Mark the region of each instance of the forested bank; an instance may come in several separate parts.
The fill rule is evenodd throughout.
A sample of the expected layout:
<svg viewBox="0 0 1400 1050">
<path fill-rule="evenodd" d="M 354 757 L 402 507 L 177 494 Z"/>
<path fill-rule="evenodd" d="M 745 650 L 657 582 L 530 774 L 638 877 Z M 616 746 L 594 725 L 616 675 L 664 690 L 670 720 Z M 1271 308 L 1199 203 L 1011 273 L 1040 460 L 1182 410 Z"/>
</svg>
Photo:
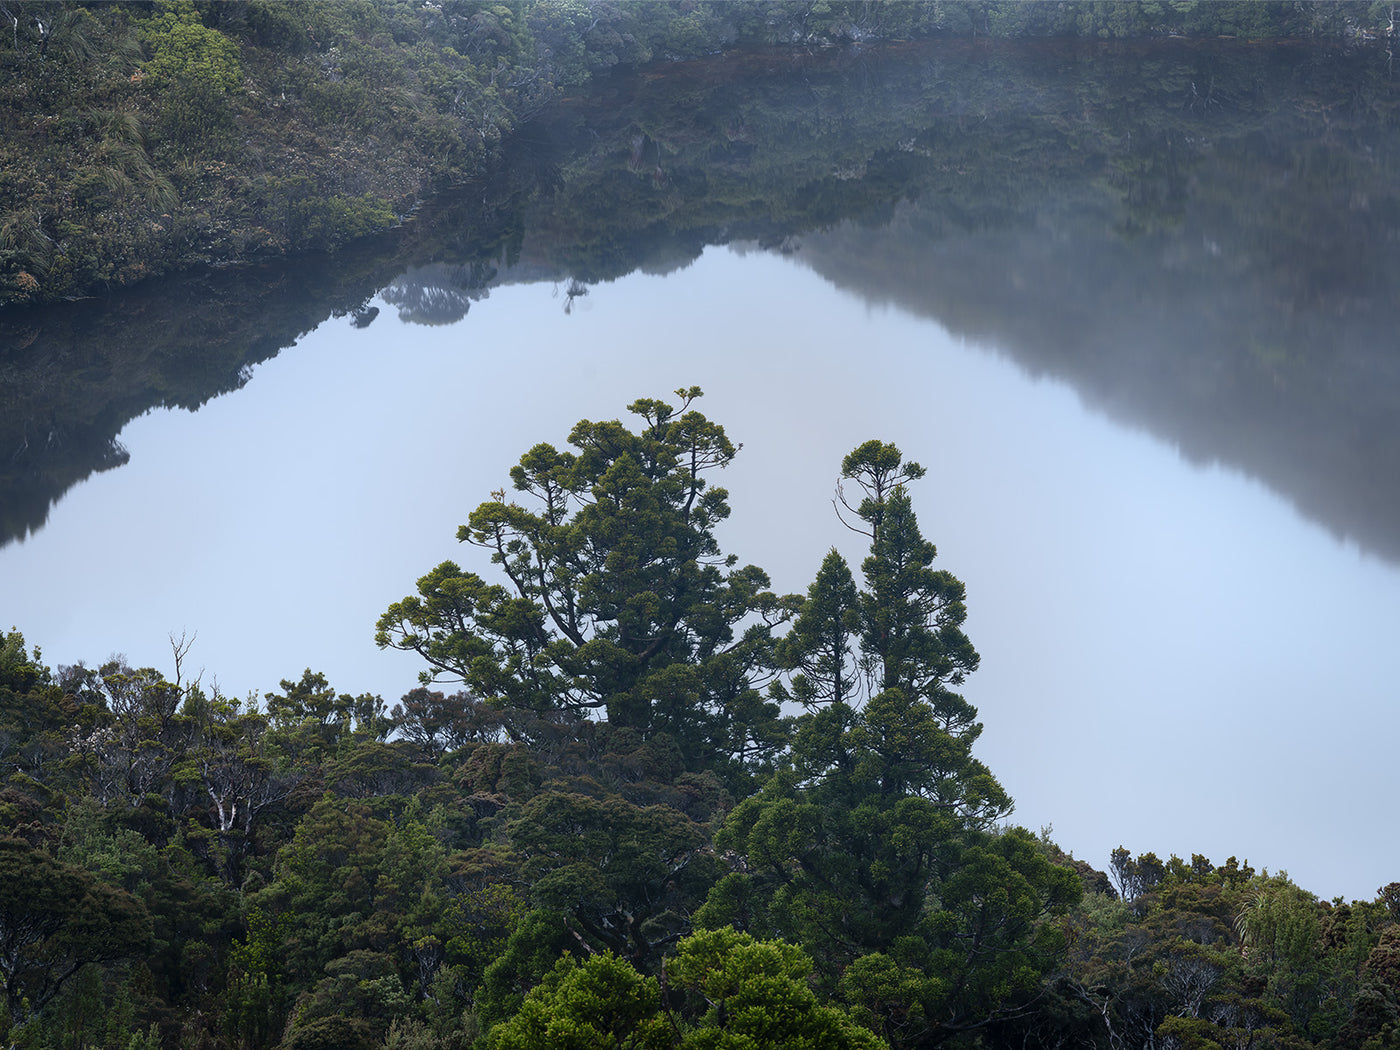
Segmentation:
<svg viewBox="0 0 1400 1050">
<path fill-rule="evenodd" d="M 51 506 L 84 477 L 126 462 L 120 430 L 154 405 L 192 409 L 245 383 L 255 366 L 332 317 L 372 323 L 375 295 L 415 323 L 452 324 L 503 285 L 540 281 L 605 296 L 606 282 L 639 268 L 664 272 L 686 265 L 710 245 L 749 243 L 784 252 L 848 288 L 934 318 L 953 331 L 1013 355 L 1030 372 L 1058 375 L 1132 425 L 1148 427 L 1195 459 L 1233 463 L 1283 493 L 1309 516 L 1392 561 L 1400 555 L 1391 485 L 1400 438 L 1388 334 L 1397 322 L 1400 255 L 1390 229 L 1400 208 L 1396 92 L 1383 52 L 1301 43 L 986 41 L 979 38 L 808 53 L 758 51 L 615 76 L 544 110 L 506 144 L 489 180 L 436 196 L 400 228 L 326 252 L 186 272 L 76 303 L 0 311 L 0 547 L 42 527 Z M 1183 349 L 1161 344 L 1186 323 L 1197 326 Z"/>
<path fill-rule="evenodd" d="M 1004 0 L 912 0 L 908 3 L 824 2 L 583 3 L 564 0 L 290 3 L 173 0 L 85 5 L 65 0 L 0 3 L 0 142 L 0 305 L 72 298 L 192 266 L 246 262 L 293 252 L 330 249 L 404 221 L 420 201 L 446 186 L 489 177 L 503 140 L 552 100 L 609 70 L 742 48 L 776 47 L 805 49 L 932 36 L 1134 38 L 1176 35 L 1349 40 L 1386 34 L 1393 22 L 1387 6 L 1365 2 L 1073 2 L 1025 4 Z"/>
<path fill-rule="evenodd" d="M 739 451 L 690 390 L 543 439 L 462 524 L 463 562 L 435 566 L 378 622 L 379 643 L 419 653 L 428 679 L 394 701 L 292 667 L 277 693 L 230 698 L 199 672 L 198 638 L 172 638 L 168 667 L 49 667 L 23 636 L 23 609 L 0 640 L 0 1026 L 9 1045 L 28 1047 L 818 1047 L 1387 1048 L 1400 1041 L 1400 884 L 1361 901 L 1321 900 L 1276 871 L 1291 858 L 1159 858 L 1147 851 L 1071 859 L 1043 832 L 1012 827 L 1011 799 L 975 754 L 979 714 L 960 694 L 978 666 L 961 583 L 921 533 L 916 512 L 938 481 L 877 440 L 830 467 L 846 498 L 827 528 L 865 534 L 866 561 L 824 560 L 804 595 L 783 595 L 718 544 L 729 499 L 711 484 Z M 1086 64 L 1078 88 L 1062 97 L 1002 51 L 955 53 L 892 81 L 803 78 L 806 109 L 782 108 L 772 95 L 726 98 L 721 76 L 614 106 L 616 95 L 531 125 L 571 143 L 564 165 L 454 140 L 470 122 L 400 84 L 375 54 L 432 54 L 414 24 L 517 25 L 520 55 L 540 56 L 541 10 L 585 12 L 579 52 L 552 45 L 547 77 L 502 48 L 474 53 L 472 100 L 497 91 L 500 143 L 517 115 L 642 51 L 592 52 L 594 34 L 653 13 L 675 32 L 647 58 L 687 56 L 686 18 L 762 9 L 765 21 L 720 43 L 789 46 L 922 32 L 1351 34 L 1385 20 L 1367 5 L 548 5 L 71 6 L 1 2 L 13 58 L 41 78 L 81 67 L 93 88 L 126 82 L 95 145 L 85 123 L 44 125 L 83 162 L 84 219 L 58 238 L 64 182 L 40 179 L 40 148 L 3 170 L 26 181 L 28 226 L 5 226 L 0 267 L 31 251 L 15 274 L 67 281 L 78 238 L 120 237 L 161 202 L 160 169 L 182 112 L 163 108 L 180 75 L 151 42 L 149 18 L 203 57 L 242 65 L 220 98 L 243 130 L 275 96 L 251 93 L 255 50 L 288 33 L 287 137 L 222 148 L 218 180 L 190 160 L 149 237 L 169 256 L 130 253 L 121 266 L 260 261 L 129 292 L 114 311 L 5 311 L 0 369 L 0 542 L 41 523 L 54 492 L 124 456 L 116 433 L 151 404 L 201 405 L 329 315 L 371 324 L 375 293 L 426 323 L 459 317 L 501 277 L 601 281 L 639 265 L 678 266 L 707 245 L 744 237 L 787 247 L 848 217 L 901 217 L 879 255 L 850 227 L 827 243 L 828 268 L 898 263 L 926 231 L 1015 230 L 1036 201 L 1142 244 L 1193 216 L 1189 203 L 1204 185 L 1229 264 L 1248 279 L 1277 270 L 1274 297 L 1386 326 L 1394 166 L 1362 115 L 1395 111 L 1374 81 L 1344 81 L 1329 60 L 1298 65 L 1286 90 L 1263 64 L 1231 83 L 1153 57 L 1133 94 Z M 1284 416 L 1372 373 L 1304 352 L 1291 319 L 1231 360 L 1243 390 L 1270 390 Z M 1273 203 L 1323 191 L 1339 200 L 1322 217 L 1354 259 L 1348 282 L 1283 270 L 1296 218 Z M 425 192 L 487 171 L 490 177 L 449 203 L 440 224 L 412 221 L 370 246 L 353 236 L 398 220 Z M 372 67 L 382 76 L 365 101 L 394 119 L 316 123 L 315 100 L 344 100 Z M 1014 316 L 989 294 L 936 306 L 971 331 Z M 931 121 L 913 134 L 865 105 L 910 90 Z M 1348 409 L 1346 434 L 1385 448 L 1381 383 L 1374 412 Z M 1263 154 L 1272 175 L 1227 192 L 1211 173 Z M 136 65 L 101 66 L 124 24 Z M 1088 183 L 1105 184 L 1122 212 L 1083 204 Z M 1328 147 L 1266 130 L 1321 125 Z M 238 255 L 229 231 L 262 229 L 268 239 Z M 1045 141 L 1068 146 L 1057 166 L 1027 161 Z M 270 258 L 309 245 L 337 250 L 287 265 Z M 783 123 L 801 132 L 782 148 L 757 149 Z M 1207 353 L 1173 362 L 1187 389 Z M 284 187 L 282 163 L 305 165 L 300 189 Z M 197 300 L 189 313 L 167 314 L 157 298 Z M 966 75 L 990 60 L 995 88 Z"/>
<path fill-rule="evenodd" d="M 1067 856 L 1051 840 L 1008 824 L 1012 801 L 973 750 L 982 728 L 962 689 L 981 661 L 964 627 L 968 596 L 918 525 L 922 468 L 891 445 L 869 440 L 833 467 L 840 493 L 829 527 L 863 532 L 869 555 L 854 569 L 832 550 L 803 595 L 774 594 L 764 571 L 721 549 L 716 532 L 731 510 L 714 478 L 740 451 L 689 390 L 633 403 L 622 421 L 588 421 L 531 449 L 459 529 L 466 558 L 434 567 L 378 621 L 377 642 L 420 654 L 424 680 L 397 700 L 339 691 L 311 669 L 263 697 L 228 697 L 194 671 L 193 638 L 172 638 L 169 668 L 50 667 L 12 630 L 0 650 L 0 959 L 7 1041 L 21 1047 L 968 1047 L 1382 1047 L 1394 1045 L 1400 1008 L 1400 885 L 1384 886 L 1371 901 L 1326 901 L 1246 863 L 1116 851 L 1096 866 Z"/>
</svg>

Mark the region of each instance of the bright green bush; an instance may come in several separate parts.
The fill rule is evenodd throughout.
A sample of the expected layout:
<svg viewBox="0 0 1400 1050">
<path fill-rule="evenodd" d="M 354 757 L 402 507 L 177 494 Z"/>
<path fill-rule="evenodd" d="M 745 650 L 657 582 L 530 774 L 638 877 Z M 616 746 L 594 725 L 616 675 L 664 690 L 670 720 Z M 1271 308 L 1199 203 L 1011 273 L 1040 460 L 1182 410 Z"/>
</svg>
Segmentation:
<svg viewBox="0 0 1400 1050">
<path fill-rule="evenodd" d="M 174 84 L 219 96 L 237 90 L 242 86 L 243 72 L 237 45 L 217 30 L 202 25 L 188 0 L 161 4 L 158 13 L 144 26 L 143 37 L 155 50 L 144 71 L 153 88 Z"/>
</svg>

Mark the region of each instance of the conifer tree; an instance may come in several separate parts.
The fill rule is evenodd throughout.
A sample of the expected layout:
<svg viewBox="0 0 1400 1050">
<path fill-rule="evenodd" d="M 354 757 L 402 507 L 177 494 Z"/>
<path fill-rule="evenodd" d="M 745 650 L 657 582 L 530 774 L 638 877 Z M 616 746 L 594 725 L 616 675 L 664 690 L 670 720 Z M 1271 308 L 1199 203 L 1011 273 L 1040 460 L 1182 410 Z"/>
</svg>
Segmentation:
<svg viewBox="0 0 1400 1050">
<path fill-rule="evenodd" d="M 513 708 L 605 713 L 609 725 L 675 737 L 691 766 L 716 765 L 732 771 L 763 767 L 785 742 L 778 706 L 759 692 L 773 671 L 773 628 L 786 621 L 797 601 L 772 594 L 766 572 L 721 553 L 714 530 L 730 513 L 725 489 L 710 486 L 707 475 L 728 465 L 739 452 L 721 427 L 689 407 L 702 393 L 695 387 L 679 390 L 680 408 L 656 399 L 640 399 L 628 407 L 643 423 L 635 432 L 618 421 L 578 422 L 569 437 L 573 452 L 537 444 L 510 472 L 520 503 L 500 491 L 473 511 L 457 538 L 487 551 L 506 581 L 494 585 L 448 561 L 419 581 L 418 593 L 392 605 L 378 621 L 377 644 L 419 652 L 433 669 L 421 677 L 459 679 L 475 694 Z"/>
<path fill-rule="evenodd" d="M 791 695 L 810 709 L 797 718 L 790 765 L 732 811 L 715 844 L 743 860 L 711 893 L 695 919 L 705 929 L 733 925 L 755 935 L 797 942 L 816 958 L 828 991 L 846 997 L 892 1045 L 929 1045 L 989 1022 L 1011 1003 L 1035 989 L 1059 942 L 1044 919 L 1071 904 L 1079 890 L 1073 874 L 1050 863 L 1027 831 L 994 827 L 1010 811 L 1010 798 L 970 749 L 980 731 L 975 709 L 953 690 L 977 667 L 977 654 L 961 628 L 966 616 L 963 584 L 950 573 L 931 568 L 937 551 L 922 537 L 906 485 L 925 473 L 890 444 L 871 440 L 845 458 L 841 476 L 858 484 L 864 496 L 854 507 L 838 488 L 838 505 L 855 514 L 872 545 L 862 567 L 867 587 L 857 595 L 840 556 L 829 555 L 779 652 L 794 675 Z M 869 700 L 848 704 L 843 675 L 846 635 L 857 629 Z"/>
<path fill-rule="evenodd" d="M 852 646 L 860 631 L 860 612 L 859 595 L 846 560 L 833 548 L 826 556 L 791 629 L 777 646 L 779 664 L 794 673 L 791 693 L 780 691 L 780 698 L 795 700 L 810 710 L 821 704 L 848 705 L 855 701 L 858 688 L 857 672 L 852 659 Z"/>
</svg>

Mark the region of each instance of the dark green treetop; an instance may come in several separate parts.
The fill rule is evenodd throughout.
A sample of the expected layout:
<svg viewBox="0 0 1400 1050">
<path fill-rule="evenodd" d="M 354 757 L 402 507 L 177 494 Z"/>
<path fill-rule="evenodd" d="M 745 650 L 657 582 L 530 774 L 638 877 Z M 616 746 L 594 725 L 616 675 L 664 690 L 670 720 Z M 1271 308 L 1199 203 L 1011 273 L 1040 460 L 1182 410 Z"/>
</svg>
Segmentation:
<svg viewBox="0 0 1400 1050">
<path fill-rule="evenodd" d="M 1074 903 L 1079 889 L 1072 872 L 1053 864 L 1025 830 L 995 828 L 1011 807 L 1003 787 L 970 750 L 980 731 L 975 709 L 953 691 L 977 665 L 977 654 L 961 628 L 966 615 L 963 584 L 949 572 L 931 568 L 936 548 L 922 537 L 906 485 L 925 473 L 889 443 L 870 441 L 845 458 L 841 476 L 858 484 L 864 496 L 854 507 L 841 492 L 837 502 L 857 515 L 872 546 L 862 566 L 866 587 L 858 592 L 840 556 L 830 553 L 779 652 L 793 674 L 791 694 L 809 708 L 796 721 L 789 765 L 731 811 L 716 839 L 717 848 L 742 860 L 715 886 L 695 919 L 705 929 L 733 925 L 754 934 L 796 942 L 818 959 L 828 990 L 844 997 L 893 1045 L 926 1045 L 989 1023 L 1034 991 L 1063 943 L 1048 919 Z M 863 691 L 847 685 L 854 660 L 866 672 Z"/>
<path fill-rule="evenodd" d="M 499 492 L 472 512 L 457 538 L 488 551 L 506 580 L 493 585 L 447 561 L 419 581 L 418 593 L 392 605 L 378 621 L 377 644 L 418 652 L 432 668 L 422 678 L 459 678 L 477 695 L 523 710 L 603 711 L 611 725 L 674 735 L 692 763 L 719 750 L 722 760 L 745 766 L 773 754 L 783 741 L 778 707 L 757 692 L 772 668 L 772 630 L 787 619 L 797 601 L 774 595 L 765 572 L 721 552 L 713 529 L 730 514 L 726 490 L 710 485 L 708 475 L 728 465 L 739 451 L 721 427 L 690 407 L 701 390 L 679 389 L 680 408 L 656 399 L 640 399 L 628 407 L 643 423 L 635 432 L 618 421 L 580 421 L 569 434 L 570 452 L 542 443 L 528 451 L 510 473 L 521 503 Z"/>
<path fill-rule="evenodd" d="M 905 690 L 931 703 L 951 732 L 974 732 L 975 710 L 948 692 L 947 686 L 960 685 L 979 664 L 978 654 L 961 628 L 966 618 L 965 585 L 948 571 L 932 569 L 937 547 L 922 536 L 905 483 L 924 476 L 924 469 L 916 463 L 904 463 L 897 446 L 872 440 L 859 447 L 843 461 L 842 478 L 856 481 L 865 494 L 856 511 L 871 538 L 870 554 L 861 565 L 868 589 L 861 599 L 863 665 L 875 688 Z"/>
<path fill-rule="evenodd" d="M 84 965 L 139 955 L 151 945 L 151 920 L 144 906 L 134 897 L 73 866 L 61 863 L 20 839 L 0 837 L 0 977 L 4 986 L 5 1004 L 11 1023 L 22 1023 L 44 1008 Z"/>
<path fill-rule="evenodd" d="M 901 452 L 895 445 L 872 439 L 859 446 L 843 459 L 840 480 L 837 487 L 837 500 L 841 507 L 856 514 L 865 524 L 865 528 L 847 523 L 848 527 L 870 536 L 873 544 L 877 542 L 886 502 L 898 487 L 923 477 L 927 471 L 915 461 L 904 462 Z M 852 508 L 841 482 L 846 480 L 855 481 L 864 494 L 858 504 Z"/>
<path fill-rule="evenodd" d="M 848 704 L 854 702 L 860 688 L 858 673 L 852 659 L 852 646 L 861 630 L 859 595 L 847 563 L 834 548 L 827 555 L 790 630 L 779 643 L 777 651 L 781 666 L 793 672 L 791 694 L 777 684 L 780 699 L 794 699 L 810 709 L 820 704 Z"/>
<path fill-rule="evenodd" d="M 762 941 L 730 929 L 696 933 L 682 941 L 665 965 L 666 996 L 656 978 L 645 977 L 612 953 L 597 953 L 580 961 L 566 956 L 525 999 L 513 1019 L 492 1029 L 485 1044 L 493 1050 L 551 1050 L 611 1047 L 648 1050 L 881 1050 L 886 1044 L 837 1007 L 821 1004 L 809 985 L 813 962 L 797 947 L 777 941 Z"/>
<path fill-rule="evenodd" d="M 660 990 L 655 978 L 644 977 L 624 961 L 608 953 L 590 956 L 581 965 L 570 955 L 561 960 L 524 1001 L 512 1020 L 493 1029 L 487 1044 L 492 1050 L 589 1050 L 596 1047 L 616 1047 L 631 1050 L 669 1050 L 675 1043 L 670 1025 L 660 1012 Z"/>
</svg>

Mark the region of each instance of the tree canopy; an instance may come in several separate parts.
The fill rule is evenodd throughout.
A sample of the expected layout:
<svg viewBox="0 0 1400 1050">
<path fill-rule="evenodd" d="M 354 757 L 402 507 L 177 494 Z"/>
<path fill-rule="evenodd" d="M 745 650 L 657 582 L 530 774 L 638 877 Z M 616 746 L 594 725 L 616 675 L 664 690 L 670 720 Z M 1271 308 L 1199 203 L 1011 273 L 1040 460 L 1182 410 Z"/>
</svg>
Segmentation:
<svg viewBox="0 0 1400 1050">
<path fill-rule="evenodd" d="M 570 451 L 539 443 L 510 472 L 520 503 L 500 492 L 474 510 L 457 539 L 487 550 L 505 581 L 492 584 L 448 561 L 418 581 L 418 593 L 392 605 L 379 620 L 376 643 L 417 652 L 431 665 L 424 682 L 443 677 L 459 680 L 476 694 L 510 708 L 576 713 L 602 711 L 612 727 L 671 735 L 691 765 L 712 756 L 722 767 L 745 768 L 771 760 L 782 740 L 779 706 L 759 694 L 773 670 L 774 629 L 791 617 L 795 601 L 772 593 L 767 573 L 721 552 L 713 530 L 730 514 L 726 490 L 712 485 L 709 477 L 732 461 L 738 450 L 721 427 L 691 407 L 702 391 L 695 387 L 677 391 L 679 408 L 658 399 L 640 399 L 627 407 L 642 423 L 635 432 L 618 421 L 580 421 L 568 436 Z"/>
<path fill-rule="evenodd" d="M 574 782 L 542 787 L 506 827 L 540 905 L 555 909 L 581 940 L 646 968 L 686 931 L 687 897 L 704 928 L 729 926 L 811 947 L 829 983 L 886 1026 L 891 1012 L 919 1008 L 929 1019 L 920 1031 L 940 1037 L 997 1017 L 996 997 L 1029 995 L 1056 953 L 1056 936 L 1044 923 L 1078 898 L 1075 875 L 1048 862 L 1027 834 L 997 829 L 1011 799 L 970 750 L 981 730 L 974 707 L 955 691 L 977 667 L 978 656 L 965 632 L 964 586 L 950 571 L 932 568 L 937 549 L 920 532 L 908 486 L 926 473 L 890 443 L 867 441 L 845 458 L 840 475 L 860 491 L 859 501 L 839 500 L 871 543 L 859 589 L 840 554 L 828 553 L 805 599 L 773 595 L 764 572 L 721 552 L 712 530 L 729 512 L 726 493 L 705 478 L 739 452 L 720 427 L 692 408 L 701 391 L 677 390 L 681 406 L 644 398 L 628 407 L 641 426 L 583 420 L 570 432 L 568 452 L 537 444 L 510 473 L 526 505 L 499 494 L 473 512 L 457 538 L 487 551 L 505 582 L 491 583 L 448 562 L 381 617 L 377 642 L 419 652 L 431 666 L 423 678 L 455 677 L 482 701 L 503 711 L 511 738 L 528 737 L 524 722 L 511 729 L 511 710 L 564 714 L 618 742 L 626 736 L 676 748 L 677 764 L 658 776 L 718 772 L 737 803 L 714 839 L 730 866 L 695 862 L 707 836 L 673 809 Z M 905 974 L 905 993 L 881 992 L 880 959 Z"/>
<path fill-rule="evenodd" d="M 919 528 L 912 488 L 926 472 L 886 441 L 862 443 L 841 464 L 841 514 L 869 541 L 858 583 L 841 554 L 828 552 L 804 597 L 774 595 L 762 571 L 720 551 L 715 527 L 730 511 L 713 477 L 740 449 L 694 407 L 699 389 L 631 404 L 637 423 L 581 421 L 563 451 L 537 444 L 511 472 L 517 497 L 493 493 L 458 534 L 502 582 L 441 566 L 379 621 L 380 642 L 422 653 L 432 678 L 457 679 L 450 696 L 419 686 L 390 708 L 379 696 L 341 692 L 311 669 L 258 700 L 233 700 L 181 676 L 187 645 L 173 640 L 175 677 L 114 661 L 50 671 L 15 630 L 0 637 L 0 1036 L 16 1047 L 435 1050 L 623 1047 L 683 1050 L 994 1048 L 1385 1050 L 1400 1031 L 1400 883 L 1367 902 L 1321 902 L 1287 879 L 1236 862 L 1112 851 L 1109 876 L 1007 820 L 1010 797 L 972 750 L 982 728 L 963 690 L 979 662 L 964 626 L 965 591 Z"/>
</svg>

